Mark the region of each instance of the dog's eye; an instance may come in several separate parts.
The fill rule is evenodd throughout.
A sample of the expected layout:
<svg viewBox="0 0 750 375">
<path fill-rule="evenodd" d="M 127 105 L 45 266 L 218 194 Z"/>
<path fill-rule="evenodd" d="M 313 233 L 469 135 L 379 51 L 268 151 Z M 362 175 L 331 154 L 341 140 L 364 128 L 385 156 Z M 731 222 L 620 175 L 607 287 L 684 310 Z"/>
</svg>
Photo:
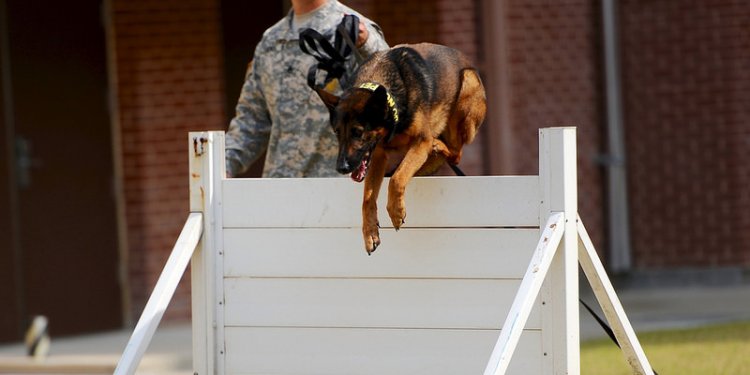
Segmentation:
<svg viewBox="0 0 750 375">
<path fill-rule="evenodd" d="M 361 137 L 363 133 L 361 129 L 357 128 L 352 128 L 351 131 L 351 136 L 357 138 Z"/>
</svg>

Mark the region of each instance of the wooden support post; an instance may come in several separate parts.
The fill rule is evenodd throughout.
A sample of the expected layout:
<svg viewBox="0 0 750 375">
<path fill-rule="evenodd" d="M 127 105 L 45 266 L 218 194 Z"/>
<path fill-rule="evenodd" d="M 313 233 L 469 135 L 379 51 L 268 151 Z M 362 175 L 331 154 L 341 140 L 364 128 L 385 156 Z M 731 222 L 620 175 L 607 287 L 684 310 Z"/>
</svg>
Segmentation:
<svg viewBox="0 0 750 375">
<path fill-rule="evenodd" d="M 115 375 L 129 375 L 134 374 L 152 338 L 183 275 L 200 237 L 203 229 L 202 215 L 198 213 L 191 213 L 188 218 L 177 240 L 164 268 L 131 336 L 120 360 L 114 372 Z"/>
<path fill-rule="evenodd" d="M 543 329 L 542 346 L 544 353 L 543 374 L 580 374 L 580 364 L 578 300 L 577 213 L 576 128 L 541 128 L 539 145 L 540 153 L 540 243 L 520 287 L 485 371 L 484 375 L 499 375 L 505 373 L 533 302 L 540 294 L 540 284 L 544 281 L 544 289 L 541 294 L 542 324 Z"/>
<path fill-rule="evenodd" d="M 503 375 L 507 369 L 528 318 L 557 249 L 563 236 L 564 228 L 564 215 L 560 212 L 551 216 L 542 229 L 542 233 L 534 253 L 501 331 L 489 361 L 483 375 Z"/>
<path fill-rule="evenodd" d="M 648 360 L 630 323 L 601 262 L 580 217 L 577 224 L 579 237 L 579 254 L 580 264 L 609 323 L 621 348 L 626 360 L 630 365 L 636 375 L 653 375 L 653 371 Z"/>
<path fill-rule="evenodd" d="M 576 128 L 572 127 L 539 129 L 539 169 L 541 192 L 540 227 L 555 212 L 563 212 L 565 217 L 565 230 L 561 244 L 553 260 L 541 294 L 542 302 L 543 336 L 542 340 L 543 350 L 549 360 L 544 362 L 544 373 L 573 375 L 580 374 L 579 308 L 578 303 L 579 296 L 578 273 L 578 244 L 576 220 L 577 216 L 577 181 Z"/>
<path fill-rule="evenodd" d="M 190 211 L 204 213 L 204 226 L 202 239 L 191 261 L 193 356 L 194 374 L 203 375 L 223 373 L 223 263 L 221 253 L 222 239 L 217 230 L 221 228 L 221 180 L 225 177 L 224 132 L 193 132 L 189 133 Z"/>
</svg>

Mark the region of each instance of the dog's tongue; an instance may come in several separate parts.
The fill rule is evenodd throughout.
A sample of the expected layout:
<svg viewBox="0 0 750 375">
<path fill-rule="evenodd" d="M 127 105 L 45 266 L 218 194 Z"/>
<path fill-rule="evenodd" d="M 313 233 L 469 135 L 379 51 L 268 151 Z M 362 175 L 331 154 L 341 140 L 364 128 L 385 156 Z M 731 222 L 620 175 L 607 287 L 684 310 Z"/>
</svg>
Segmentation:
<svg viewBox="0 0 750 375">
<path fill-rule="evenodd" d="M 359 166 L 356 170 L 351 173 L 351 178 L 356 182 L 362 182 L 364 179 L 366 174 L 367 168 L 367 164 L 365 158 L 364 160 L 364 157 Z"/>
</svg>

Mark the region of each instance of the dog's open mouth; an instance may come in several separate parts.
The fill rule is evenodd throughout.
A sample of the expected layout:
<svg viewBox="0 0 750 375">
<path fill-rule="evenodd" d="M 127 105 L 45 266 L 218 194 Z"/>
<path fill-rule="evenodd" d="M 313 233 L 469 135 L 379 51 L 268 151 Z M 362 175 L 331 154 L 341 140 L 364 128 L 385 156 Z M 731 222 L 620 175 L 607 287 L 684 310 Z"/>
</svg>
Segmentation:
<svg viewBox="0 0 750 375">
<path fill-rule="evenodd" d="M 371 152 L 367 152 L 362 159 L 358 168 L 354 170 L 351 174 L 351 179 L 356 182 L 362 182 L 365 178 L 369 164 L 370 160 Z"/>
</svg>

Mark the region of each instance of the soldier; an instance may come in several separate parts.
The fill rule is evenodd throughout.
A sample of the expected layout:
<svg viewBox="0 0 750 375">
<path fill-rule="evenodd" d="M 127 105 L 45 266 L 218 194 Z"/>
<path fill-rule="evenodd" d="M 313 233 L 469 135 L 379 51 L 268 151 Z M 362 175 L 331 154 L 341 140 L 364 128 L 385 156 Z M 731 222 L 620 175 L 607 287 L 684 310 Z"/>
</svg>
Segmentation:
<svg viewBox="0 0 750 375">
<path fill-rule="evenodd" d="M 288 15 L 266 31 L 258 45 L 248 69 L 240 98 L 226 136 L 226 166 L 228 178 L 240 175 L 266 150 L 267 154 L 263 170 L 263 177 L 323 177 L 338 176 L 335 167 L 337 140 L 329 123 L 329 112 L 316 93 L 306 85 L 307 70 L 316 63 L 313 57 L 303 53 L 299 47 L 299 32 L 309 27 L 325 35 L 332 35 L 345 14 L 356 14 L 361 21 L 356 44 L 361 54 L 366 57 L 377 51 L 388 48 L 380 29 L 376 24 L 335 0 L 292 0 L 292 9 Z"/>
</svg>

